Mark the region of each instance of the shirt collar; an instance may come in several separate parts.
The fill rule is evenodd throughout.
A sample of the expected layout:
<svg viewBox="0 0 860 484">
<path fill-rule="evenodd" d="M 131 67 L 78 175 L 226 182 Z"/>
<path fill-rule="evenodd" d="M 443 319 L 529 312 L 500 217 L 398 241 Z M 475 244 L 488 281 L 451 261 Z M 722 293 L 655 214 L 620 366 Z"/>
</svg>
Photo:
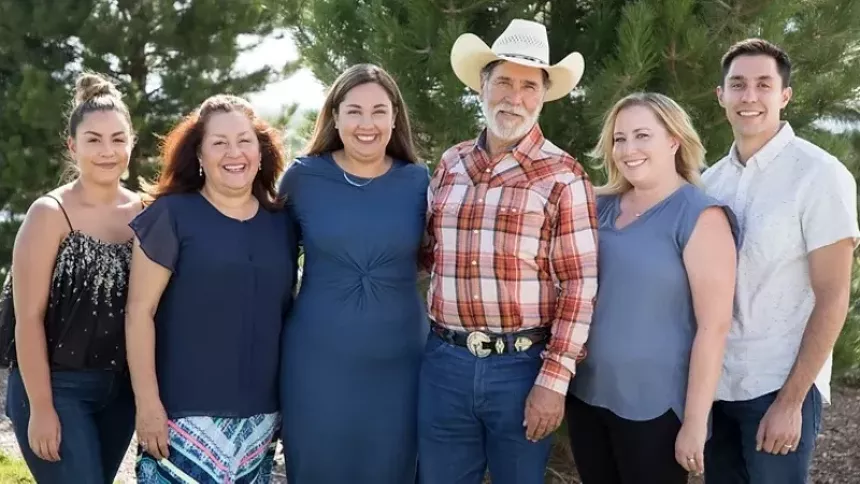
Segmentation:
<svg viewBox="0 0 860 484">
<path fill-rule="evenodd" d="M 763 147 L 747 160 L 746 166 L 756 165 L 763 171 L 769 163 L 776 158 L 789 143 L 795 138 L 795 134 L 791 126 L 787 121 L 783 121 L 779 130 Z M 729 155 L 732 163 L 743 166 L 738 157 L 736 143 L 733 141 Z"/>
<path fill-rule="evenodd" d="M 550 157 L 550 155 L 544 152 L 543 148 L 545 139 L 539 126 L 536 122 L 531 130 L 516 144 L 506 147 L 504 153 L 511 153 L 514 157 L 524 168 L 528 168 L 532 162 Z M 487 128 L 484 128 L 476 141 L 475 148 L 483 151 L 489 159 L 486 137 Z"/>
</svg>

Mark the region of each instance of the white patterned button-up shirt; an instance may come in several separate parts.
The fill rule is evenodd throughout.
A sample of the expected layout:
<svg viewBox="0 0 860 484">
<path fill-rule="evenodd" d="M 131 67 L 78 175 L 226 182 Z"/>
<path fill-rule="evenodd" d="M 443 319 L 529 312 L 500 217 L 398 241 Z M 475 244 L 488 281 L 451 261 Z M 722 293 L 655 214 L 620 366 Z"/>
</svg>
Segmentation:
<svg viewBox="0 0 860 484">
<path fill-rule="evenodd" d="M 796 136 L 788 123 L 784 123 L 777 135 L 743 165 L 737 159 L 736 148 L 733 144 L 728 155 L 705 172 L 703 178 L 709 194 L 729 205 L 736 214 L 743 236 L 742 245 L 738 255 L 737 283 L 733 321 L 727 342 L 722 375 L 717 392 L 717 399 L 731 401 L 749 400 L 780 389 L 785 383 L 798 354 L 803 334 L 814 305 L 814 297 L 809 276 L 807 254 L 843 239 L 860 237 L 857 216 L 857 187 L 854 177 L 840 161 L 822 149 Z M 826 403 L 830 402 L 831 354 L 814 383 Z"/>
</svg>

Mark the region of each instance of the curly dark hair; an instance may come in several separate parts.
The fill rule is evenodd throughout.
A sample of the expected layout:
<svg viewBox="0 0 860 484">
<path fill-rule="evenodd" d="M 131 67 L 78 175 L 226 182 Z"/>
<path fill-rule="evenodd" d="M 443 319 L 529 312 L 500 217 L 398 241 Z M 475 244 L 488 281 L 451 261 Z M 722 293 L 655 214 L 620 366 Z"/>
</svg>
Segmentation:
<svg viewBox="0 0 860 484">
<path fill-rule="evenodd" d="M 163 140 L 161 151 L 161 170 L 156 184 L 145 187 L 145 193 L 153 200 L 169 194 L 195 192 L 202 188 L 205 181 L 198 170 L 198 157 L 207 121 L 214 114 L 238 111 L 246 115 L 250 121 L 258 139 L 261 153 L 261 167 L 253 182 L 252 192 L 262 206 L 269 210 L 277 210 L 283 207 L 283 201 L 277 195 L 276 182 L 285 165 L 285 158 L 282 139 L 277 130 L 257 115 L 249 102 L 239 97 L 231 95 L 219 94 L 206 99 L 201 106 L 176 125 Z"/>
</svg>

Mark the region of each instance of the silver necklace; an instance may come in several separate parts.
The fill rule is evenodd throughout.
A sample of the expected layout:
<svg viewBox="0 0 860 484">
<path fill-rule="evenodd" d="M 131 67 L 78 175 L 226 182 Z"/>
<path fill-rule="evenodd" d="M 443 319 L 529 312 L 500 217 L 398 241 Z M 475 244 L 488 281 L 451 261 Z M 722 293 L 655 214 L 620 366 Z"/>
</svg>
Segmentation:
<svg viewBox="0 0 860 484">
<path fill-rule="evenodd" d="M 374 181 L 376 177 L 371 178 L 366 182 L 362 184 L 357 183 L 351 180 L 348 176 L 346 172 L 342 169 L 344 179 L 351 185 L 357 187 L 364 187 L 368 185 L 373 181 Z"/>
</svg>

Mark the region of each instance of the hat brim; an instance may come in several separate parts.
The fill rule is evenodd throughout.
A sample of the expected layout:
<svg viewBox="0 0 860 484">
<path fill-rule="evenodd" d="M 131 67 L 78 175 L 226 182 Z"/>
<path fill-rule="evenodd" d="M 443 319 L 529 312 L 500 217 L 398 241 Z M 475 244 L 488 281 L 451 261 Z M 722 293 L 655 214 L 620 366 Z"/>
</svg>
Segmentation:
<svg viewBox="0 0 860 484">
<path fill-rule="evenodd" d="M 452 67 L 455 74 L 465 85 L 477 92 L 481 92 L 480 70 L 487 64 L 496 60 L 503 60 L 530 67 L 541 68 L 548 72 L 551 85 L 545 96 L 545 102 L 553 101 L 566 96 L 578 85 L 584 71 L 584 60 L 581 54 L 577 52 L 573 52 L 554 65 L 546 65 L 542 63 L 515 57 L 500 56 L 493 52 L 491 48 L 476 35 L 467 33 L 462 35 L 457 39 L 452 47 L 450 58 Z"/>
</svg>

